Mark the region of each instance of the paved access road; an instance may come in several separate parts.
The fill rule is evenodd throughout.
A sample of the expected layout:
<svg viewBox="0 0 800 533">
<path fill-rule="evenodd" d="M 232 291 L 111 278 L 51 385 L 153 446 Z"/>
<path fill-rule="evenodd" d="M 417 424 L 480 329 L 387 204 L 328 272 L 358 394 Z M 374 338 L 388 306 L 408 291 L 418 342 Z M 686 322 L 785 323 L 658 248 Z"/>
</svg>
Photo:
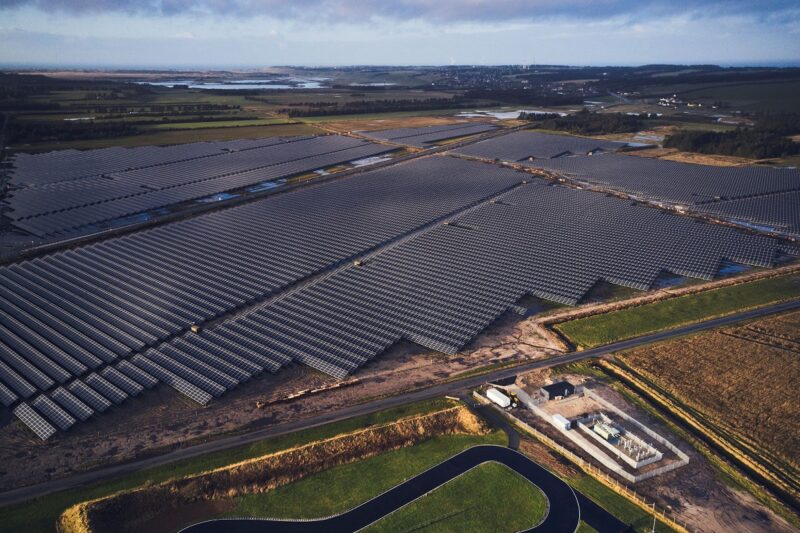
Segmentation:
<svg viewBox="0 0 800 533">
<path fill-rule="evenodd" d="M 347 512 L 324 519 L 305 521 L 291 521 L 267 519 L 224 519 L 202 522 L 184 529 L 184 533 L 228 533 L 285 532 L 289 533 L 312 532 L 348 533 L 360 530 L 473 468 L 489 461 L 500 463 L 512 469 L 542 490 L 549 502 L 549 510 L 543 521 L 526 531 L 533 532 L 570 533 L 575 531 L 582 516 L 578 498 L 571 488 L 559 478 L 518 452 L 504 447 L 493 445 L 481 445 L 467 449 L 409 480 Z M 606 512 L 598 513 L 593 509 L 586 517 L 592 520 L 589 524 L 602 533 L 618 533 L 626 528 L 625 524 Z"/>
<path fill-rule="evenodd" d="M 47 494 L 109 479 L 126 474 L 184 459 L 241 446 L 270 437 L 282 435 L 394 407 L 408 403 L 457 393 L 468 388 L 476 387 L 486 382 L 506 378 L 535 369 L 546 368 L 610 354 L 615 352 L 723 326 L 772 314 L 800 308 L 800 300 L 794 300 L 703 322 L 639 337 L 592 349 L 534 361 L 512 367 L 475 375 L 345 408 L 337 411 L 253 431 L 248 433 L 217 439 L 157 456 L 103 468 L 39 484 L 0 493 L 0 506 L 11 505 Z"/>
</svg>

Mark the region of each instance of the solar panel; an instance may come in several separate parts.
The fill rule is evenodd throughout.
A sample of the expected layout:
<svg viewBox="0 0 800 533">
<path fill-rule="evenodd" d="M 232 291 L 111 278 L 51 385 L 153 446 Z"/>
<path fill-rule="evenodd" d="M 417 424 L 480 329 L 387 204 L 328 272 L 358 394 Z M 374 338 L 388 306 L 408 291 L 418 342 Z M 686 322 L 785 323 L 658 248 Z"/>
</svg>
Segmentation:
<svg viewBox="0 0 800 533">
<path fill-rule="evenodd" d="M 17 401 L 18 397 L 11 389 L 0 382 L 0 401 L 4 406 L 8 407 Z"/>
<path fill-rule="evenodd" d="M 669 214 L 656 209 L 633 206 L 631 202 L 586 191 L 548 185 L 545 181 L 536 180 L 502 195 L 500 202 L 486 203 L 453 219 L 450 225 L 440 225 L 372 257 L 362 265 L 346 267 L 265 306 L 203 330 L 204 339 L 221 343 L 221 334 L 248 328 L 259 334 L 260 349 L 292 358 L 339 378 L 345 376 L 402 338 L 439 351 L 454 354 L 524 295 L 531 294 L 574 306 L 600 279 L 639 289 L 648 289 L 663 270 L 704 279 L 713 279 L 724 258 L 755 266 L 772 266 L 779 246 L 778 241 Z"/>
<path fill-rule="evenodd" d="M 590 182 L 605 184 L 614 188 L 651 197 L 682 203 L 696 204 L 800 189 L 800 172 L 795 169 L 785 169 L 760 166 L 726 167 L 691 164 L 650 158 L 611 154 L 597 156 L 564 158 L 556 160 L 535 162 L 533 166 L 560 171 Z M 664 180 L 662 176 L 670 176 L 670 180 Z"/>
<path fill-rule="evenodd" d="M 100 371 L 100 375 L 104 377 L 110 383 L 114 385 L 126 393 L 131 396 L 136 396 L 144 390 L 143 386 L 138 383 L 116 369 L 110 366 L 109 366 Z"/>
<path fill-rule="evenodd" d="M 78 398 L 84 402 L 97 412 L 103 412 L 109 408 L 112 404 L 111 402 L 99 393 L 81 381 L 77 380 L 68 385 L 67 389 Z"/>
<path fill-rule="evenodd" d="M 69 429 L 77 421 L 63 409 L 54 403 L 51 399 L 44 395 L 40 395 L 31 402 L 31 405 L 43 415 L 55 426 L 63 431 Z"/>
<path fill-rule="evenodd" d="M 177 361 L 171 357 L 157 350 L 151 349 L 146 352 L 145 356 L 152 361 L 174 373 L 183 379 L 191 383 L 208 392 L 214 396 L 218 396 L 225 392 L 226 388 L 215 381 L 208 378 L 202 374 Z"/>
<path fill-rule="evenodd" d="M 295 360 L 337 377 L 348 375 L 403 338 L 448 354 L 458 351 L 526 294 L 573 305 L 602 280 L 638 289 L 648 289 L 663 271 L 712 280 L 723 260 L 764 267 L 774 266 L 776 254 L 799 252 L 775 240 L 689 219 L 590 191 L 554 186 L 525 174 L 477 162 L 436 155 L 143 231 L 0 267 L 0 307 L 9 314 L 0 321 L 0 382 L 19 399 L 52 389 L 60 379 L 70 383 L 64 388 L 90 410 L 101 412 L 161 380 L 202 405 L 263 369 L 273 372 Z M 77 367 L 64 354 L 91 369 L 86 354 L 113 365 L 86 377 L 76 377 Z M 83 419 L 59 400 L 55 391 L 49 396 L 76 418 Z M 199 333 L 189 331 L 189 319 L 205 325 Z M 296 282 L 321 273 L 308 285 Z"/>
<path fill-rule="evenodd" d="M 36 392 L 36 388 L 1 360 L 0 361 L 0 379 L 17 394 L 24 398 L 27 398 L 31 396 Z"/>
<path fill-rule="evenodd" d="M 82 421 L 87 420 L 94 412 L 91 408 L 66 389 L 62 387 L 57 387 L 50 395 L 51 398 L 73 416 Z"/>
<path fill-rule="evenodd" d="M 153 388 L 158 382 L 158 380 L 143 370 L 130 363 L 127 361 L 120 361 L 116 366 L 117 369 L 138 383 L 147 388 Z"/>
<path fill-rule="evenodd" d="M 206 405 L 212 399 L 212 395 L 203 390 L 149 359 L 141 355 L 136 355 L 131 359 L 134 364 L 150 374 L 155 376 L 161 381 L 169 385 L 192 400 L 202 405 Z"/>
<path fill-rule="evenodd" d="M 73 172 L 77 177 L 66 183 L 33 185 L 12 191 L 7 200 L 12 209 L 9 215 L 17 227 L 41 236 L 70 231 L 74 229 L 220 193 L 286 177 L 391 151 L 391 147 L 377 145 L 347 136 L 324 135 L 317 137 L 303 137 L 236 150 L 221 150 L 201 151 L 199 156 L 176 157 L 164 153 L 165 161 L 151 160 L 150 164 L 135 162 L 129 167 L 118 167 L 117 172 L 103 172 L 102 169 L 113 169 L 115 165 L 105 162 L 101 150 L 79 156 L 68 155 L 60 164 L 66 174 L 71 171 L 69 165 L 76 165 L 83 169 Z M 12 181 L 37 181 L 37 174 L 49 174 L 49 167 L 59 158 L 51 154 L 23 157 L 24 165 L 12 169 Z M 50 164 L 37 165 L 37 157 Z"/>
<path fill-rule="evenodd" d="M 118 387 L 99 375 L 94 373 L 87 375 L 83 380 L 84 382 L 103 396 L 116 404 L 122 403 L 128 396 L 125 392 Z"/>
<path fill-rule="evenodd" d="M 364 131 L 358 132 L 365 136 L 381 140 L 388 140 L 399 143 L 424 148 L 437 141 L 459 137 L 463 137 L 497 129 L 494 125 L 471 122 L 473 123 L 460 123 L 436 126 L 428 126 L 416 128 L 403 128 L 375 131 Z"/>
<path fill-rule="evenodd" d="M 4 337 L 13 347 L 0 343 L 0 361 L 42 392 L 118 358 L 124 358 L 187 329 L 190 323 L 205 322 L 364 252 L 519 183 L 521 177 L 514 172 L 447 158 L 431 158 L 367 173 L 118 238 L 108 240 L 0 268 L 0 300 L 9 311 Z M 187 337 L 190 346 L 173 344 L 187 355 L 178 363 L 211 379 L 214 394 L 220 393 L 216 385 L 230 386 L 265 368 L 273 372 L 292 359 L 275 349 L 261 349 L 261 333 L 243 323 L 216 332 L 212 352 L 203 336 Z M 184 379 L 203 387 L 195 374 L 185 371 Z M 275 228 L 267 233 L 252 229 L 261 227 Z M 18 338 L 22 331 L 33 345 Z"/>
<path fill-rule="evenodd" d="M 46 440 L 58 431 L 29 405 L 23 402 L 13 409 L 13 414 L 35 433 L 41 440 Z"/>
</svg>

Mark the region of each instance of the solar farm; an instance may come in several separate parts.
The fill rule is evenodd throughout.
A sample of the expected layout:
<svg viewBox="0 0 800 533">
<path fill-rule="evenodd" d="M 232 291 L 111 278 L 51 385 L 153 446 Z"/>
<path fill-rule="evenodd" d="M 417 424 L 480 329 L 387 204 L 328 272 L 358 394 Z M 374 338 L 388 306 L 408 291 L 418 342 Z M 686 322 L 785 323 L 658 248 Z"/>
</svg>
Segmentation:
<svg viewBox="0 0 800 533">
<path fill-rule="evenodd" d="M 427 155 L 383 168 L 369 170 L 232 207 L 81 245 L 0 267 L 0 401 L 43 440 L 164 383 L 203 406 L 263 372 L 277 372 L 289 363 L 300 363 L 342 379 L 404 339 L 447 355 L 457 353 L 526 295 L 574 306 L 600 281 L 647 291 L 664 272 L 705 280 L 714 279 L 725 260 L 766 269 L 798 249 L 781 240 L 695 219 L 589 190 L 572 188 L 503 166 L 449 155 Z M 11 198 L 16 225 L 46 234 L 166 201 L 162 193 L 172 191 L 184 200 L 382 153 L 393 148 L 343 136 L 185 145 L 180 147 L 17 156 L 14 183 L 26 185 Z M 615 176 L 614 161 L 641 159 L 617 155 L 565 156 L 574 152 L 618 149 L 620 144 L 521 132 L 510 134 L 508 150 L 494 157 L 534 157 L 558 170 L 596 179 L 589 165 L 598 162 L 599 176 Z M 798 184 L 796 172 L 740 169 L 741 178 L 727 182 L 715 172 L 694 176 L 693 195 L 734 197 L 785 194 Z M 504 136 L 457 151 L 492 155 Z M 427 139 L 444 133 L 424 130 L 394 132 L 395 139 Z M 775 172 L 768 185 L 751 184 L 753 173 Z M 533 147 L 521 146 L 525 135 Z"/>
<path fill-rule="evenodd" d="M 431 126 L 419 128 L 399 128 L 387 130 L 358 132 L 367 137 L 420 148 L 427 148 L 433 143 L 444 140 L 484 133 L 495 129 L 497 127 L 487 124 L 466 123 L 468 124 L 456 124 L 437 126 Z"/>
<path fill-rule="evenodd" d="M 519 131 L 502 136 L 477 142 L 462 148 L 457 149 L 455 153 L 486 159 L 497 159 L 516 162 L 537 159 L 552 159 L 574 155 L 586 155 L 605 152 L 613 152 L 626 147 L 628 143 L 561 135 L 554 135 L 528 131 Z"/>
<path fill-rule="evenodd" d="M 292 176 L 389 152 L 392 148 L 344 136 L 331 135 L 327 136 L 189 144 L 172 147 L 113 148 L 84 152 L 75 151 L 55 152 L 38 155 L 19 155 L 14 159 L 10 182 L 15 186 L 6 200 L 10 208 L 7 214 L 14 226 L 40 237 L 66 233 L 88 226 L 194 200 L 223 192 L 280 180 Z"/>
<path fill-rule="evenodd" d="M 522 163 L 568 176 L 580 182 L 626 193 L 634 197 L 659 203 L 687 206 L 698 212 L 718 215 L 723 217 L 796 235 L 800 234 L 800 227 L 798 223 L 797 194 L 800 190 L 800 170 L 792 168 L 774 168 L 762 166 L 728 167 L 717 167 L 606 153 L 592 156 L 586 155 Z"/>
</svg>

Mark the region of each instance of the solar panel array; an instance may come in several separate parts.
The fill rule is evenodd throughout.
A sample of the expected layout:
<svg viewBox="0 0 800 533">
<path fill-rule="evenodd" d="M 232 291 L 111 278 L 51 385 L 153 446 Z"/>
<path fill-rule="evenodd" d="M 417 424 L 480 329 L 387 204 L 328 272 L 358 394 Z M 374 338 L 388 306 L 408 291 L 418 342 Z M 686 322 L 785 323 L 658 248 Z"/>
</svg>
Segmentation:
<svg viewBox="0 0 800 533">
<path fill-rule="evenodd" d="M 214 154 L 108 173 L 99 178 L 95 175 L 82 179 L 14 191 L 7 200 L 12 209 L 7 215 L 17 227 L 39 236 L 49 235 L 128 216 L 267 181 L 272 181 L 310 171 L 387 152 L 392 148 L 344 136 L 329 135 L 320 137 L 294 139 L 233 151 L 218 151 Z M 89 172 L 82 165 L 80 172 Z M 46 153 L 42 158 L 55 157 Z"/>
<path fill-rule="evenodd" d="M 696 210 L 761 225 L 798 233 L 797 194 L 800 189 L 800 170 L 789 168 L 775 168 L 762 166 L 726 167 L 689 164 L 657 159 L 608 154 L 598 156 L 570 157 L 546 161 L 539 160 L 528 164 L 535 167 L 561 172 L 585 182 L 604 186 L 653 201 L 690 205 Z"/>
<path fill-rule="evenodd" d="M 361 174 L 236 207 L 0 268 L 0 400 L 16 407 L 15 414 L 43 438 L 131 398 L 161 381 L 203 405 L 264 370 L 274 372 L 293 360 L 343 378 L 403 338 L 445 353 L 455 353 L 526 294 L 574 305 L 600 280 L 647 290 L 663 271 L 704 279 L 713 278 L 724 260 L 764 267 L 772 266 L 782 246 L 780 241 L 698 221 L 593 192 L 560 187 L 512 170 L 456 158 L 435 156 Z M 189 326 L 222 319 L 194 334 Z M 300 286 L 295 283 L 328 270 L 327 274 Z M 264 299 L 288 288 L 272 301 Z"/>
<path fill-rule="evenodd" d="M 442 225 L 373 257 L 361 265 L 347 268 L 261 308 L 211 328 L 202 334 L 207 337 L 221 330 L 246 329 L 257 333 L 264 347 L 338 377 L 344 377 L 402 338 L 439 351 L 454 354 L 526 293 L 562 303 L 575 304 L 600 280 L 647 290 L 663 271 L 704 279 L 712 279 L 724 259 L 757 266 L 772 266 L 780 245 L 770 238 L 745 234 L 729 228 L 703 223 L 593 193 L 535 183 L 506 194 L 500 202 L 486 204 L 447 225 Z"/>
<path fill-rule="evenodd" d="M 742 221 L 757 226 L 767 226 L 771 228 L 777 228 L 800 236 L 800 191 L 791 191 L 735 200 L 714 202 L 697 206 L 696 210 L 722 217 Z"/>
<path fill-rule="evenodd" d="M 481 141 L 456 149 L 455 153 L 488 159 L 497 159 L 514 162 L 535 158 L 551 159 L 568 155 L 584 155 L 600 151 L 612 152 L 625 147 L 627 143 L 573 136 L 547 134 L 528 131 L 519 131 Z"/>
<path fill-rule="evenodd" d="M 111 239 L 0 268 L 0 382 L 20 399 L 62 388 L 98 413 L 161 380 L 202 403 L 264 370 L 275 371 L 293 358 L 263 346 L 259 333 L 238 325 L 217 328 L 208 334 L 180 337 L 156 350 L 149 348 L 190 328 L 254 302 L 308 276 L 324 270 L 519 184 L 524 176 L 513 171 L 450 158 L 432 157 L 370 172 L 125 236 Z"/>
<path fill-rule="evenodd" d="M 414 128 L 403 128 L 375 131 L 362 131 L 361 134 L 375 139 L 386 140 L 426 149 L 430 143 L 452 138 L 472 135 L 496 129 L 494 125 L 475 123 L 458 123 L 439 126 L 430 126 Z"/>
<path fill-rule="evenodd" d="M 600 183 L 629 193 L 677 203 L 696 204 L 741 198 L 800 189 L 800 171 L 793 169 L 783 169 L 760 166 L 734 167 L 711 166 L 683 163 L 659 159 L 611 154 L 603 154 L 595 156 L 580 156 L 533 162 L 532 166 L 566 173 L 593 183 Z"/>
<path fill-rule="evenodd" d="M 101 149 L 82 151 L 70 149 L 40 154 L 32 154 L 18 153 L 13 158 L 14 170 L 10 177 L 13 184 L 57 188 L 63 185 L 69 186 L 72 180 L 104 175 L 109 173 L 161 165 L 167 163 L 219 155 L 231 151 L 245 150 L 278 144 L 288 141 L 306 139 L 310 137 L 274 138 L 260 139 L 244 139 L 228 141 L 192 143 L 162 147 L 158 146 L 148 146 L 132 148 L 113 147 Z"/>
</svg>

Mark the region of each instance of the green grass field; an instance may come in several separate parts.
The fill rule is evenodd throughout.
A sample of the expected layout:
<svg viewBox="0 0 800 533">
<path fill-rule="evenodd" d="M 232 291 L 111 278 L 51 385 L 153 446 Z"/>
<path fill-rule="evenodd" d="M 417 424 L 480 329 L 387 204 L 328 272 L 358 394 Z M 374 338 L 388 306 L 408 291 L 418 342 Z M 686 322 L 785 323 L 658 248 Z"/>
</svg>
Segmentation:
<svg viewBox="0 0 800 533">
<path fill-rule="evenodd" d="M 76 503 L 110 494 L 119 491 L 205 471 L 292 447 L 405 417 L 435 411 L 453 405 L 451 401 L 442 398 L 407 405 L 298 432 L 259 441 L 250 445 L 181 461 L 135 473 L 124 477 L 74 490 L 59 492 L 31 501 L 11 506 L 0 508 L 0 532 L 51 532 L 55 530 L 55 521 L 62 511 Z"/>
<path fill-rule="evenodd" d="M 758 307 L 780 301 L 800 297 L 800 276 L 791 275 L 766 279 L 680 297 L 558 324 L 554 327 L 577 346 L 589 348 L 675 327 L 737 312 L 745 309 Z"/>
<path fill-rule="evenodd" d="M 203 129 L 192 129 L 172 131 L 163 131 L 115 138 L 39 143 L 32 145 L 20 145 L 10 147 L 12 151 L 23 152 L 35 151 L 39 152 L 55 150 L 74 149 L 83 150 L 112 147 L 112 146 L 131 147 L 154 145 L 166 145 L 210 141 L 222 141 L 249 138 L 258 138 L 288 136 L 314 135 L 322 132 L 310 125 L 295 123 L 260 126 L 218 127 Z"/>
<path fill-rule="evenodd" d="M 598 503 L 605 509 L 624 522 L 632 526 L 635 531 L 642 533 L 650 532 L 653 525 L 653 515 L 624 497 L 618 494 L 589 475 L 582 474 L 578 479 L 567 480 L 569 484 L 586 496 Z M 674 529 L 659 520 L 656 525 L 656 531 L 661 533 L 674 531 Z M 589 532 L 593 531 L 592 527 L 582 523 L 577 530 Z"/>
<path fill-rule="evenodd" d="M 281 125 L 292 124 L 296 124 L 296 122 L 290 120 L 279 118 L 263 118 L 261 119 L 229 120 L 223 121 L 191 122 L 180 122 L 150 125 L 141 127 L 141 129 L 152 130 L 190 130 L 220 128 Z"/>
<path fill-rule="evenodd" d="M 717 101 L 722 101 L 734 108 L 754 112 L 800 112 L 800 81 L 794 80 L 784 81 L 741 83 L 737 83 L 687 90 L 682 93 L 683 97 L 710 102 Z"/>
<path fill-rule="evenodd" d="M 434 438 L 413 446 L 386 453 L 354 463 L 338 466 L 269 492 L 242 496 L 233 510 L 226 514 L 230 516 L 254 516 L 278 518 L 319 518 L 346 511 L 473 445 L 484 444 L 507 444 L 504 432 L 496 431 L 485 436 L 467 435 L 449 435 Z"/>
<path fill-rule="evenodd" d="M 364 529 L 364 533 L 380 533 L 418 531 L 433 532 L 472 531 L 515 532 L 534 526 L 544 518 L 547 508 L 547 499 L 540 490 L 515 472 L 498 463 L 484 463 L 368 527 Z"/>
</svg>

